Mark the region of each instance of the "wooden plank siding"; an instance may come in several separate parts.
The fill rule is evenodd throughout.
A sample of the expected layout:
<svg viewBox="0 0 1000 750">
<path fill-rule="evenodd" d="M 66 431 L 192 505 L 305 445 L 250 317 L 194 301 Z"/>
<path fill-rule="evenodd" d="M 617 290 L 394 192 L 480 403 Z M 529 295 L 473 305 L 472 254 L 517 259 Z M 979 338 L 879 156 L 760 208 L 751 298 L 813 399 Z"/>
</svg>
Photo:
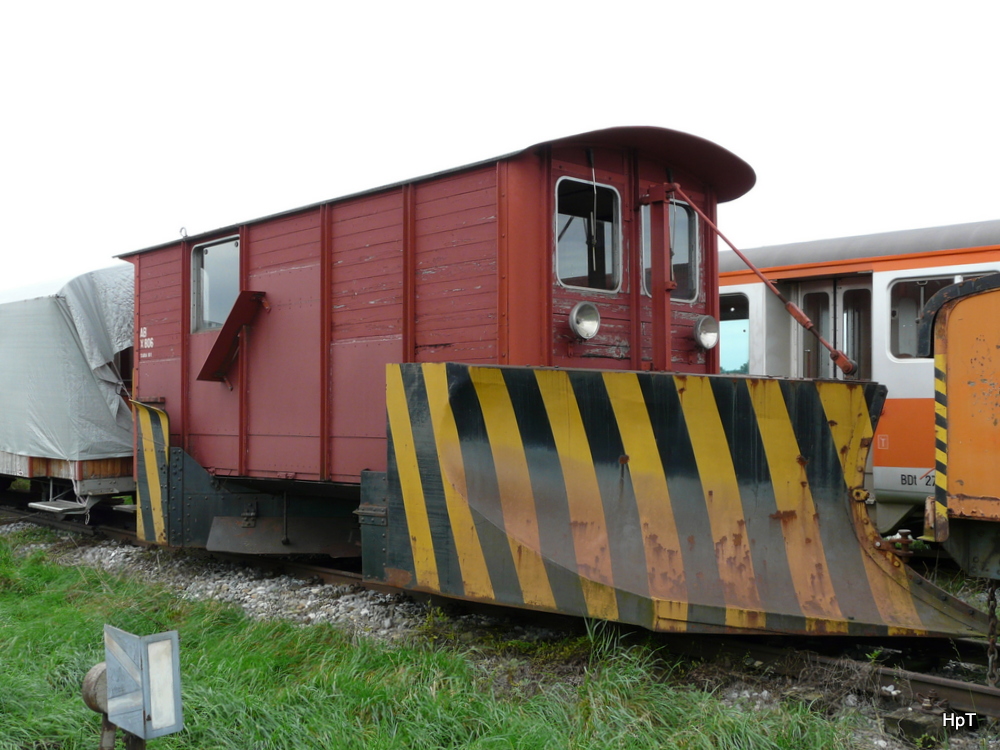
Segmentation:
<svg viewBox="0 0 1000 750">
<path fill-rule="evenodd" d="M 178 244 L 133 258 L 136 268 L 136 338 L 139 343 L 135 355 L 135 371 L 133 375 L 133 398 L 157 400 L 159 407 L 170 409 L 173 418 L 170 425 L 172 444 L 179 444 L 183 433 L 181 363 L 184 336 L 182 328 L 183 310 L 187 297 L 184 293 L 182 265 L 185 258 L 182 244 Z"/>
<path fill-rule="evenodd" d="M 321 325 L 321 230 L 319 209 L 248 226 L 247 232 L 247 288 L 266 292 L 270 311 L 259 312 L 244 343 L 249 392 L 243 429 L 246 433 L 246 473 L 252 476 L 294 476 L 301 479 L 320 480 L 321 448 L 319 441 L 322 417 L 315 403 L 322 386 L 321 352 L 327 344 Z"/>
<path fill-rule="evenodd" d="M 415 358 L 422 362 L 458 361 L 495 363 L 498 357 L 497 206 L 496 169 L 492 166 L 417 185 L 415 206 Z"/>
<path fill-rule="evenodd" d="M 330 264 L 331 268 L 332 342 L 336 343 L 401 335 L 403 281 L 402 277 L 403 219 L 402 197 L 399 191 L 377 195 L 334 205 L 332 211 Z"/>
<path fill-rule="evenodd" d="M 327 478 L 339 482 L 358 482 L 363 469 L 381 470 L 385 464 L 385 362 L 402 359 L 403 305 L 403 270 L 404 216 L 402 191 L 395 190 L 330 205 L 328 262 L 330 283 L 329 382 L 330 391 Z"/>
</svg>

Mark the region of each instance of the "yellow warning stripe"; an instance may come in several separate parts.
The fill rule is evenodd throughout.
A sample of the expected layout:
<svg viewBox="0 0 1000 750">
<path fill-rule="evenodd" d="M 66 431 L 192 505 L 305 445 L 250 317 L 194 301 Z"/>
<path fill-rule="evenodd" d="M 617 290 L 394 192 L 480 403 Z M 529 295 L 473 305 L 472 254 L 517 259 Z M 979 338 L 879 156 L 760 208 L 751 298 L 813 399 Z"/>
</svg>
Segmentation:
<svg viewBox="0 0 1000 750">
<path fill-rule="evenodd" d="M 684 602 L 689 601 L 684 566 L 680 555 L 676 553 L 681 547 L 663 466 L 656 445 L 655 437 L 637 377 L 634 373 L 604 373 L 603 377 L 606 390 L 613 409 L 625 452 L 629 474 L 633 488 L 642 531 L 650 593 L 655 598 Z"/>
<path fill-rule="evenodd" d="M 947 452 L 948 438 L 947 421 L 948 417 L 947 400 L 947 357 L 945 352 L 938 347 L 934 357 L 935 367 L 935 389 L 936 393 L 935 406 L 935 415 L 940 418 L 941 425 L 935 419 L 935 436 L 936 444 L 935 449 L 936 467 L 935 486 L 945 492 L 947 491 L 947 467 L 948 459 Z M 938 445 L 946 446 L 944 451 Z"/>
<path fill-rule="evenodd" d="M 687 602 L 664 600 L 654 600 L 654 622 L 651 629 L 662 632 L 686 632 L 688 628 L 688 606 Z"/>
<path fill-rule="evenodd" d="M 758 591 L 739 487 L 729 445 L 709 378 L 674 377 L 694 454 L 698 475 L 701 480 L 718 567 L 727 606 L 726 625 L 733 627 L 765 627 L 765 620 Z"/>
<path fill-rule="evenodd" d="M 410 537 L 415 572 L 418 585 L 440 591 L 438 571 L 434 554 L 430 526 L 420 474 L 401 371 L 398 365 L 387 365 L 387 410 L 403 500 Z"/>
<path fill-rule="evenodd" d="M 465 595 L 474 598 L 493 599 L 494 593 L 480 539 L 469 507 L 465 471 L 455 417 L 448 404 L 447 370 L 445 364 L 427 364 L 422 367 L 439 463 L 445 499 L 463 581 Z"/>
<path fill-rule="evenodd" d="M 848 464 L 847 459 L 852 456 L 867 456 L 867 451 L 860 450 L 862 439 L 872 440 L 873 434 L 868 406 L 861 386 L 851 389 L 849 406 L 845 410 L 844 384 L 834 382 L 816 382 L 816 388 L 838 453 L 847 489 L 863 486 L 865 465 Z M 856 428 L 859 422 L 864 425 L 860 431 Z"/>
<path fill-rule="evenodd" d="M 574 552 L 589 616 L 602 619 L 617 619 L 618 613 L 606 520 L 595 468 L 582 417 L 566 372 L 553 370 L 535 370 L 535 378 L 547 413 L 564 480 L 570 517 Z"/>
<path fill-rule="evenodd" d="M 809 487 L 805 466 L 778 381 L 766 380 L 750 380 L 748 385 L 771 478 L 777 509 L 787 553 L 792 581 L 801 610 L 806 617 L 807 630 L 831 632 L 831 621 L 842 621 L 844 633 L 848 627 L 839 606 L 824 551 L 814 502 Z"/>
<path fill-rule="evenodd" d="M 523 446 L 513 407 L 500 369 L 470 368 L 469 373 L 482 407 L 482 412 L 495 465 L 503 469 L 496 472 L 503 517 L 503 526 L 506 532 L 525 603 L 555 609 L 555 600 L 540 552 L 540 538 L 531 483 Z"/>
<path fill-rule="evenodd" d="M 888 626 L 892 635 L 907 635 L 910 628 L 920 628 L 922 624 L 912 597 L 908 577 L 891 553 L 877 552 L 874 546 L 880 537 L 874 524 L 870 523 L 867 506 L 863 502 L 852 501 L 852 518 L 856 530 L 858 543 L 862 545 L 861 558 L 874 602 L 882 619 Z M 863 440 L 871 441 L 874 431 L 867 402 L 862 387 L 851 388 L 848 401 L 843 398 L 843 385 L 836 383 L 817 383 L 817 390 L 843 467 L 846 488 L 851 489 L 863 486 L 865 465 L 861 458 L 868 454 L 862 447 Z M 859 457 L 858 464 L 847 464 L 847 457 Z"/>
<path fill-rule="evenodd" d="M 140 539 L 166 545 L 167 535 L 164 514 L 161 480 L 159 475 L 158 448 L 165 451 L 165 446 L 157 446 L 153 437 L 152 414 L 163 415 L 160 420 L 165 440 L 168 433 L 168 422 L 164 413 L 142 404 L 135 403 L 135 410 L 139 421 L 141 441 L 145 471 L 144 484 L 146 492 L 140 494 L 139 500 L 140 506 L 137 510 L 137 534 Z M 143 518 L 142 504 L 147 504 L 151 512 L 154 528 L 147 531 Z"/>
</svg>

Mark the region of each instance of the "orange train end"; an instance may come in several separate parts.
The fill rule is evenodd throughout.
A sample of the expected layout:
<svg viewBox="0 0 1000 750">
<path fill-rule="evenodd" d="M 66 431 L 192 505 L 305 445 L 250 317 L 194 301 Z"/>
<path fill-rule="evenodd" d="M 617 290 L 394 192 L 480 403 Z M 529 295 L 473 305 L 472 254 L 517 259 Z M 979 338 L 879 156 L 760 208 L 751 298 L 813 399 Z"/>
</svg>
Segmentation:
<svg viewBox="0 0 1000 750">
<path fill-rule="evenodd" d="M 1000 579 L 1000 473 L 996 468 L 1000 451 L 1000 336 L 996 333 L 995 322 L 1000 316 L 1000 273 L 946 287 L 927 302 L 921 334 L 925 357 L 932 343 L 935 365 L 936 487 L 925 514 L 925 538 L 940 541 L 967 573 L 980 577 Z"/>
</svg>

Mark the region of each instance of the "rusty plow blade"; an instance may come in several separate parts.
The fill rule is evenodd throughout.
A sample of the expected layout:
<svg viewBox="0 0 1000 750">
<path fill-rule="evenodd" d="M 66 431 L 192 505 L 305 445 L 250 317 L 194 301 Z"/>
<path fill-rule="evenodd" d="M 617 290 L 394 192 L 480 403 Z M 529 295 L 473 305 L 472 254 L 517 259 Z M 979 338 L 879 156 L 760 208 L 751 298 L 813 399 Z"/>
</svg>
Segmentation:
<svg viewBox="0 0 1000 750">
<path fill-rule="evenodd" d="M 384 525 L 374 526 L 384 557 L 365 571 L 369 579 L 460 598 L 630 623 L 658 631 L 824 633 L 851 635 L 974 635 L 985 631 L 985 618 L 922 579 L 884 546 L 868 515 L 861 487 L 868 448 L 886 390 L 873 383 L 792 380 L 439 364 L 389 365 L 387 395 L 389 437 L 388 470 L 381 491 L 367 493 L 372 508 L 385 503 Z"/>
</svg>

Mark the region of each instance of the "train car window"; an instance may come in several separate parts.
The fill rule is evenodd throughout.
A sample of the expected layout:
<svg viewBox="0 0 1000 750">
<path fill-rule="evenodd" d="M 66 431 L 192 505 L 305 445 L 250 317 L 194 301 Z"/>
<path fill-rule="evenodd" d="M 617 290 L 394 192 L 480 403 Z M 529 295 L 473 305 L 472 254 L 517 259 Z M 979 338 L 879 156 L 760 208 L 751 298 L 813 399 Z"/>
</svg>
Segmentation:
<svg viewBox="0 0 1000 750">
<path fill-rule="evenodd" d="M 750 345 L 749 336 L 749 301 L 747 296 L 743 294 L 720 295 L 720 371 L 725 374 L 749 374 Z"/>
<path fill-rule="evenodd" d="M 226 320 L 239 293 L 239 239 L 229 238 L 224 240 L 197 246 L 192 250 L 192 330 L 196 332 L 220 328 Z"/>
<path fill-rule="evenodd" d="M 671 239 L 671 275 L 677 285 L 671 294 L 671 299 L 679 301 L 696 301 L 698 293 L 699 248 L 697 226 L 697 216 L 691 207 L 682 202 L 671 202 L 669 220 Z M 641 231 L 643 282 L 643 293 L 651 297 L 651 268 L 650 207 L 645 205 L 641 207 Z"/>
<path fill-rule="evenodd" d="M 825 350 L 811 334 L 801 335 L 802 347 L 802 377 L 811 378 L 831 377 L 831 363 Z M 830 295 L 825 291 L 807 293 L 803 295 L 801 307 L 803 311 L 813 322 L 821 335 L 829 341 L 834 339 L 830 333 Z"/>
<path fill-rule="evenodd" d="M 919 319 L 925 303 L 939 290 L 954 283 L 956 277 L 950 275 L 946 277 L 905 279 L 894 282 L 890 288 L 890 351 L 893 356 L 906 359 L 916 357 L 917 349 L 917 331 Z M 978 275 L 964 277 L 970 280 Z"/>
<path fill-rule="evenodd" d="M 556 273 L 560 283 L 568 287 L 613 292 L 619 290 L 621 279 L 620 238 L 620 203 L 617 191 L 611 187 L 569 178 L 561 178 L 556 185 L 557 208 L 556 213 Z"/>
<path fill-rule="evenodd" d="M 844 291 L 841 302 L 842 329 L 840 336 L 840 345 L 849 358 L 855 362 L 858 367 L 856 377 L 863 380 L 871 379 L 871 291 L 866 288 L 852 288 Z"/>
</svg>

